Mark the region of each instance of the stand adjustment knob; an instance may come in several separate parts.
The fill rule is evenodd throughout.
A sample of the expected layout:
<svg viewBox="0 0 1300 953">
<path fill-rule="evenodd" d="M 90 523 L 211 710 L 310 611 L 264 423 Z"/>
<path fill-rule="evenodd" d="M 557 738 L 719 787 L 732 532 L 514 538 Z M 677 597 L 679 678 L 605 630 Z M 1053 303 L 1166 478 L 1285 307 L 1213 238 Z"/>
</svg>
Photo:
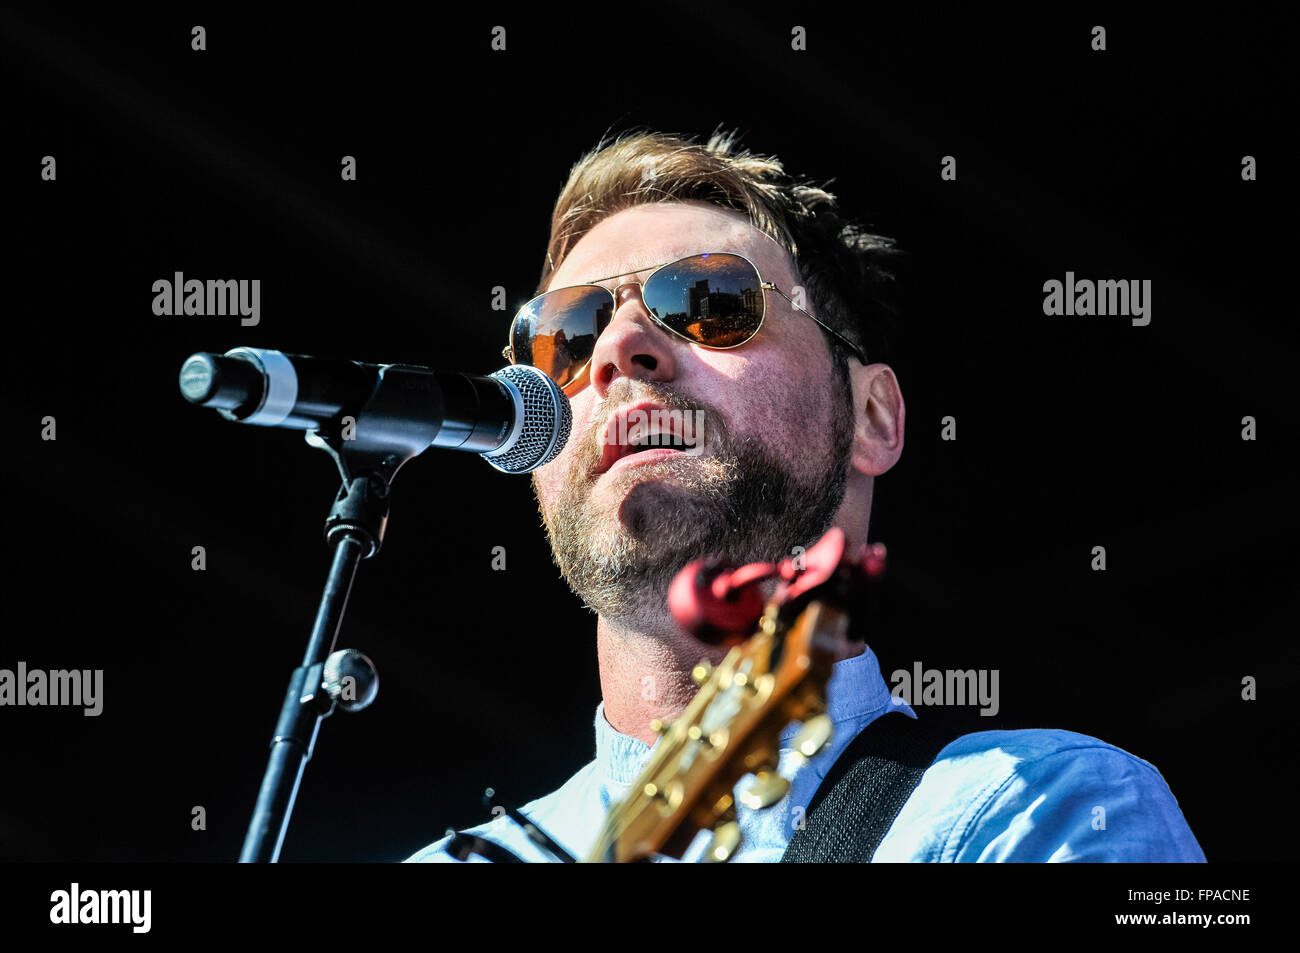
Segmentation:
<svg viewBox="0 0 1300 953">
<path fill-rule="evenodd" d="M 378 685 L 378 676 L 376 668 L 369 658 L 355 649 L 342 649 L 329 654 L 324 665 L 322 686 L 331 699 L 344 711 L 354 712 L 364 709 L 372 703 L 377 695 Z"/>
</svg>

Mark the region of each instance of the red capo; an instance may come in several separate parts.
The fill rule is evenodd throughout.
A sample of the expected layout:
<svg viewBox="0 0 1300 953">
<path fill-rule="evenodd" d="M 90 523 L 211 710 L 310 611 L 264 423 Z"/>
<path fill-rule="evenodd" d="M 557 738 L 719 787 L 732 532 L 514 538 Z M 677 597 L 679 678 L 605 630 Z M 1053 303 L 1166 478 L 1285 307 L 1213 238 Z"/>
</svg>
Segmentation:
<svg viewBox="0 0 1300 953">
<path fill-rule="evenodd" d="M 800 556 L 783 559 L 780 563 L 752 563 L 733 569 L 718 565 L 710 560 L 697 560 L 690 563 L 677 574 L 668 592 L 669 609 L 680 626 L 705 643 L 731 645 L 747 639 L 756 629 L 766 604 L 761 584 L 773 579 L 778 580 L 772 599 L 779 605 L 797 597 L 826 582 L 843 566 L 874 580 L 884 573 L 887 549 L 880 543 L 862 545 L 851 557 L 845 554 L 846 544 L 843 532 L 834 526 L 815 544 Z"/>
</svg>

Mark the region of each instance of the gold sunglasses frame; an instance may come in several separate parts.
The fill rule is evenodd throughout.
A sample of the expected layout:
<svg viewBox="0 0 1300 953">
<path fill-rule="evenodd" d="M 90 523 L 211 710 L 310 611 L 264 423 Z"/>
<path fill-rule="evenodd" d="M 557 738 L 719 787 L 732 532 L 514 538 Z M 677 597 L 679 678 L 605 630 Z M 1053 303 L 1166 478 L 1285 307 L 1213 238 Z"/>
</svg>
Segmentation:
<svg viewBox="0 0 1300 953">
<path fill-rule="evenodd" d="M 711 252 L 688 255 L 653 267 L 644 281 L 623 282 L 612 290 L 599 283 L 639 272 L 645 269 L 622 273 L 591 281 L 547 290 L 531 299 L 519 308 L 511 321 L 511 336 L 517 317 L 536 301 L 552 293 L 586 287 L 593 287 L 609 293 L 614 300 L 615 311 L 618 307 L 618 292 L 624 287 L 635 285 L 641 290 L 644 307 L 644 287 L 659 270 L 687 260 L 715 255 L 737 258 L 747 263 L 758 277 L 760 290 L 777 292 L 795 311 L 804 314 L 843 343 L 865 366 L 868 362 L 866 354 L 859 347 L 796 303 L 783 291 L 773 283 L 764 280 L 757 266 L 745 256 L 732 252 Z M 764 311 L 753 334 L 738 344 L 716 347 L 700 343 L 672 329 L 646 306 L 647 313 L 656 324 L 673 337 L 710 350 L 730 350 L 749 344 L 762 328 L 768 311 L 767 296 L 763 295 Z M 590 357 L 563 388 L 568 389 L 583 377 L 590 363 Z M 513 345 L 509 342 L 501 352 L 503 358 L 515 365 Z"/>
</svg>

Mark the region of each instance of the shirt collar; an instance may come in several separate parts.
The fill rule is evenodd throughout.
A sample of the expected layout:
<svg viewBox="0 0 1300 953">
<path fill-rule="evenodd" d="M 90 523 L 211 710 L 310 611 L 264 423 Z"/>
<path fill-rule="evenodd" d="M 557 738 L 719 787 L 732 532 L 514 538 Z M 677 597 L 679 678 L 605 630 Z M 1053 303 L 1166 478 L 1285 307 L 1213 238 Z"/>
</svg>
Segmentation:
<svg viewBox="0 0 1300 953">
<path fill-rule="evenodd" d="M 610 725 L 605 716 L 602 700 L 597 706 L 595 718 L 596 763 L 600 775 L 612 784 L 625 785 L 631 784 L 639 774 L 652 749 L 650 745 L 636 738 L 620 733 Z"/>
<path fill-rule="evenodd" d="M 861 654 L 835 663 L 827 688 L 827 713 L 835 725 L 862 720 L 865 716 L 882 714 L 890 708 L 891 696 L 880 670 L 878 659 L 868 645 Z M 595 714 L 596 763 L 599 774 L 611 784 L 630 785 L 640 773 L 653 747 L 640 740 L 619 732 L 611 726 L 604 716 L 603 700 L 597 707 Z M 793 724 L 783 730 L 780 739 L 783 747 L 787 746 L 800 727 Z"/>
<path fill-rule="evenodd" d="M 827 687 L 827 713 L 835 726 L 864 719 L 864 717 L 882 714 L 891 708 L 891 696 L 880 670 L 879 661 L 868 645 L 861 654 L 835 663 Z M 780 736 L 783 747 L 797 734 L 800 726 L 793 723 L 785 728 Z"/>
</svg>

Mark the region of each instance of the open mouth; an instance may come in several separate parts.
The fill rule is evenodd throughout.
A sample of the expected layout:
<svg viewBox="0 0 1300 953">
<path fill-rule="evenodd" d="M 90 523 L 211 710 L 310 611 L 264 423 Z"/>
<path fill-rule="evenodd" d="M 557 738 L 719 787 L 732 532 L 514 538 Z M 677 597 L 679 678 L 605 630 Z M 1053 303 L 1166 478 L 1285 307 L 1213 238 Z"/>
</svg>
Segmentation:
<svg viewBox="0 0 1300 953">
<path fill-rule="evenodd" d="M 672 410 L 650 402 L 622 408 L 612 416 L 605 430 L 602 456 L 597 472 L 602 473 L 637 465 L 658 462 L 680 454 L 696 455 L 702 450 L 702 430 L 692 412 Z"/>
</svg>

